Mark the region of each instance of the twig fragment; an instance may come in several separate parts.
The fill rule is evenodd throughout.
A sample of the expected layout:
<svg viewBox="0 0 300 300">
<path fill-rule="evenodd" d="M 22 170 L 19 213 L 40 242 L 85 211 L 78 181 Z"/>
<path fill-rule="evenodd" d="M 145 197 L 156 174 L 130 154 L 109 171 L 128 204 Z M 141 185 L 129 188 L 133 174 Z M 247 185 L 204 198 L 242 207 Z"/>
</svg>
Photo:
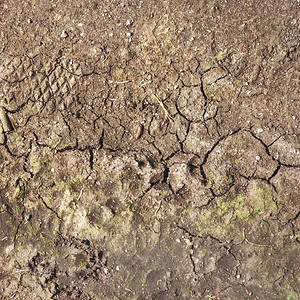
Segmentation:
<svg viewBox="0 0 300 300">
<path fill-rule="evenodd" d="M 273 245 L 268 245 L 255 243 L 248 240 L 245 234 L 245 228 L 243 228 L 243 236 L 246 242 L 250 244 L 251 245 L 262 247 L 269 247 Z"/>
<path fill-rule="evenodd" d="M 153 96 L 157 101 L 160 105 L 164 111 L 168 119 L 172 120 L 173 121 L 174 121 L 173 117 L 172 117 L 161 100 L 154 94 L 152 93 Z"/>
<path fill-rule="evenodd" d="M 162 200 L 161 200 L 157 209 L 156 210 L 154 215 L 156 216 L 160 209 L 162 204 Z"/>
<path fill-rule="evenodd" d="M 82 188 L 79 195 L 77 199 L 78 202 L 81 197 L 83 192 L 83 188 Z"/>
<path fill-rule="evenodd" d="M 123 84 L 128 83 L 133 81 L 131 80 L 127 80 L 123 81 L 117 81 L 114 83 L 119 84 Z"/>
</svg>

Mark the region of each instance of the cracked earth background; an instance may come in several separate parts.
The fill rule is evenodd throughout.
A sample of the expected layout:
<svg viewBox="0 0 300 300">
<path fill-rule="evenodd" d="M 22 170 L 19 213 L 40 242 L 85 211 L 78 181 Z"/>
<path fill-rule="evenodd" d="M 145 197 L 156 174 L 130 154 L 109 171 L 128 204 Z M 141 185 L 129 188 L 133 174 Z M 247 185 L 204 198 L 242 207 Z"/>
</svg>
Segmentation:
<svg viewBox="0 0 300 300">
<path fill-rule="evenodd" d="M 3 115 L 0 133 L 0 274 L 2 299 L 299 299 L 299 181 L 300 175 L 299 108 L 299 1 L 160 1 L 37 1 L 2 1 L 0 5 L 0 103 L 13 126 L 13 130 L 6 129 Z"/>
</svg>

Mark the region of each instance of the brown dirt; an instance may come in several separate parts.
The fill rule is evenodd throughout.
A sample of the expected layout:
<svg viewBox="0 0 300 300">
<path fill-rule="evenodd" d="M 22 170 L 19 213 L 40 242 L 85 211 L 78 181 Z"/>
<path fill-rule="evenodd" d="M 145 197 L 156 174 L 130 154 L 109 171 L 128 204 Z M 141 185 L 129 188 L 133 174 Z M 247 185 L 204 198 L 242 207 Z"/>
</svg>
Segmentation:
<svg viewBox="0 0 300 300">
<path fill-rule="evenodd" d="M 300 228 L 299 208 L 300 148 L 299 139 L 299 1 L 152 1 L 87 1 L 5 0 L 0 2 L 0 107 L 4 108 L 0 115 L 0 299 L 293 299 L 297 299 L 300 291 L 299 240 Z"/>
</svg>

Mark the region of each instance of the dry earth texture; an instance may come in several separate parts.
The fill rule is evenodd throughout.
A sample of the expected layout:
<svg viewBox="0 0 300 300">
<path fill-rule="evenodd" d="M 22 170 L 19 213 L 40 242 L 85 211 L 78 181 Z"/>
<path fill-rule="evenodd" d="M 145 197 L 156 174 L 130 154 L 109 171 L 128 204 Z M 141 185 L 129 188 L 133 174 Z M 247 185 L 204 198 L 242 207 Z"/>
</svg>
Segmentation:
<svg viewBox="0 0 300 300">
<path fill-rule="evenodd" d="M 299 206 L 300 150 L 299 137 L 299 0 L 268 1 L 254 0 L 179 1 L 129 0 L 33 0 L 29 1 L 3 0 L 0 4 L 0 287 L 1 299 L 297 299 L 300 291 L 299 242 L 300 229 Z"/>
</svg>

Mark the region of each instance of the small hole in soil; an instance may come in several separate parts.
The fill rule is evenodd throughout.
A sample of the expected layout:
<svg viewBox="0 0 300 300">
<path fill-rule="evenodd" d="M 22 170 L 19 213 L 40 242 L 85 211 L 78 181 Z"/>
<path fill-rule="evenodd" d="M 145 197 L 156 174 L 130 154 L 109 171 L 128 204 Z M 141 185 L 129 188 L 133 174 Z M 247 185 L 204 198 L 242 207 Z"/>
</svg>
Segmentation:
<svg viewBox="0 0 300 300">
<path fill-rule="evenodd" d="M 82 244 L 84 244 L 88 246 L 90 246 L 90 241 L 88 240 L 82 240 Z"/>
<path fill-rule="evenodd" d="M 103 252 L 101 251 L 99 251 L 98 253 L 98 257 L 101 261 L 103 257 Z"/>
</svg>

